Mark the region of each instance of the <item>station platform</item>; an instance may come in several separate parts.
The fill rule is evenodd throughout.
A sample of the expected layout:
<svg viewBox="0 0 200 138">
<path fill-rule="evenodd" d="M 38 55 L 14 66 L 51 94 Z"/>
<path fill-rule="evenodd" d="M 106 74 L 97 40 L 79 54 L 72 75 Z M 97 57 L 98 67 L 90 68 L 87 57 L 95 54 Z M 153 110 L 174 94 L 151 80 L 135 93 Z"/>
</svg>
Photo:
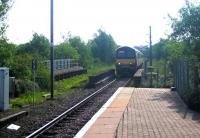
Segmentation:
<svg viewBox="0 0 200 138">
<path fill-rule="evenodd" d="M 196 112 L 189 110 L 176 92 L 169 89 L 145 88 L 138 88 L 122 87 L 124 88 L 119 88 L 113 96 L 109 100 L 92 118 L 79 132 L 75 137 L 94 138 L 114 138 L 160 138 L 186 138 L 184 137 L 193 138 L 200 138 L 200 114 Z"/>
</svg>

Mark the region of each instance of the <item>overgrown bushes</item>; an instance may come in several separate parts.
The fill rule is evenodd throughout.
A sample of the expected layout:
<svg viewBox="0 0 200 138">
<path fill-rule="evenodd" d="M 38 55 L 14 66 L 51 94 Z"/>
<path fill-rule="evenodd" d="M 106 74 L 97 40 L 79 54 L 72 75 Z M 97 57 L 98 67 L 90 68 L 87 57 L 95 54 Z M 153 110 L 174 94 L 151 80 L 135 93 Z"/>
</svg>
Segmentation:
<svg viewBox="0 0 200 138">
<path fill-rule="evenodd" d="M 198 89 L 189 89 L 191 90 L 187 90 L 182 97 L 185 102 L 187 103 L 188 107 L 194 110 L 200 111 L 200 90 Z"/>
<path fill-rule="evenodd" d="M 16 95 L 14 96 L 18 97 L 20 94 L 24 94 L 24 93 L 32 91 L 33 89 L 33 82 L 29 80 L 16 80 L 15 83 L 15 93 Z M 34 84 L 37 91 L 38 89 L 39 91 L 39 87 L 37 83 Z"/>
</svg>

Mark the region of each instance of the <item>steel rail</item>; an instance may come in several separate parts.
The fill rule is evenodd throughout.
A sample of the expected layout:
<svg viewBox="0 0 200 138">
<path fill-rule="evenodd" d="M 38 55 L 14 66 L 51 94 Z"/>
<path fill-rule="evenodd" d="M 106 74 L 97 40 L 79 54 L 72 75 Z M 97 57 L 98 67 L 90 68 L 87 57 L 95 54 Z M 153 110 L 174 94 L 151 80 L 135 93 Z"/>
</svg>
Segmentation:
<svg viewBox="0 0 200 138">
<path fill-rule="evenodd" d="M 29 135 L 25 137 L 28 138 L 32 138 L 36 137 L 41 134 L 45 132 L 47 130 L 53 126 L 58 122 L 63 119 L 64 116 L 66 116 L 78 108 L 82 105 L 87 102 L 93 97 L 99 93 L 104 89 L 116 81 L 116 79 L 115 79 L 109 83 L 95 92 L 89 96 L 87 97 L 83 100 L 72 107 L 61 114 L 55 118 L 51 121 L 46 124 Z"/>
</svg>

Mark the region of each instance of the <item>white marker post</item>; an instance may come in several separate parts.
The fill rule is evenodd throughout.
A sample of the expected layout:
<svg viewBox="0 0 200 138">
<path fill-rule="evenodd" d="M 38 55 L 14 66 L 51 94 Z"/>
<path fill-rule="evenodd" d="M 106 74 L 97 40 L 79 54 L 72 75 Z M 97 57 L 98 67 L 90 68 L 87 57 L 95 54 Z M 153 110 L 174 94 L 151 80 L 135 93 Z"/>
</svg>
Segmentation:
<svg viewBox="0 0 200 138">
<path fill-rule="evenodd" d="M 5 67 L 1 68 L 0 69 L 0 110 L 5 111 L 9 109 L 9 69 Z"/>
</svg>

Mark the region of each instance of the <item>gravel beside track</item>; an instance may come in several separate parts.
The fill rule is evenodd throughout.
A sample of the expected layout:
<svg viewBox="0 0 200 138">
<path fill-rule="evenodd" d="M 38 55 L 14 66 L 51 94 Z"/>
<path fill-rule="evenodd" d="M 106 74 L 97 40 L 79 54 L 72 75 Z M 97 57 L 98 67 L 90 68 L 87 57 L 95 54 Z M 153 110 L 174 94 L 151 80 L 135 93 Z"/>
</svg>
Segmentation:
<svg viewBox="0 0 200 138">
<path fill-rule="evenodd" d="M 124 80 L 122 81 L 117 81 L 115 82 L 110 86 L 104 90 L 97 96 L 90 101 L 82 107 L 73 113 L 69 116 L 65 118 L 41 136 L 42 137 L 63 137 L 70 138 L 74 137 L 79 130 L 87 123 L 90 119 L 103 105 L 115 92 L 118 88 L 119 87 L 124 85 L 126 81 Z"/>
<path fill-rule="evenodd" d="M 68 97 L 61 95 L 56 96 L 55 100 L 50 100 L 43 103 L 44 104 L 37 105 L 34 107 L 30 107 L 22 110 L 27 110 L 29 113 L 29 115 L 13 123 L 22 127 L 17 131 L 13 131 L 6 129 L 7 126 L 4 127 L 0 129 L 0 135 L 6 137 L 21 137 L 29 135 L 29 134 L 45 124 L 63 112 L 68 109 L 76 103 L 80 101 L 101 87 L 101 85 L 98 86 L 98 87 L 90 89 L 81 89 L 83 88 L 73 90 L 73 94 L 69 97 Z M 73 136 L 75 132 L 69 132 L 74 129 L 77 133 L 80 128 L 77 128 L 77 126 L 81 127 L 82 126 L 89 120 L 92 115 L 102 106 L 100 105 L 96 105 L 96 102 L 92 102 L 94 103 L 90 103 L 90 105 L 94 105 L 91 109 L 86 107 L 87 111 L 88 112 L 81 112 L 82 119 L 76 116 L 75 115 L 75 119 L 71 118 L 72 122 L 70 125 L 75 124 L 69 129 L 65 130 L 61 132 L 59 130 L 61 129 L 57 129 L 58 132 L 56 136 L 59 137 L 63 136 L 67 133 L 66 137 L 73 137 Z M 124 84 L 125 80 L 120 80 L 113 84 L 111 88 L 110 86 L 107 90 L 110 94 L 111 96 L 116 90 L 116 89 Z M 15 111 L 10 111 L 12 112 L 1 113 L 1 117 L 11 114 L 13 112 L 17 112 Z M 105 101 L 110 97 L 108 97 L 103 100 Z"/>
</svg>

